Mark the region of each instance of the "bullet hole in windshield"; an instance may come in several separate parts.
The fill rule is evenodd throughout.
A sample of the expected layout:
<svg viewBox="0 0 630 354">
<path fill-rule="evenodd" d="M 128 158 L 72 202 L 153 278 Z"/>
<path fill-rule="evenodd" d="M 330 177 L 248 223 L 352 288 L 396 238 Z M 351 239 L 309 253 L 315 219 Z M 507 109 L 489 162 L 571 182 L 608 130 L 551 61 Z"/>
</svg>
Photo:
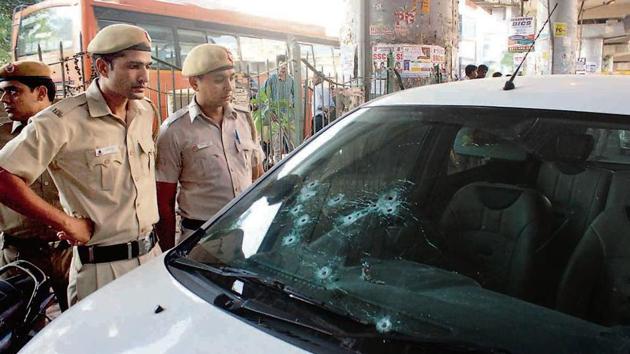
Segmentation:
<svg viewBox="0 0 630 354">
<path fill-rule="evenodd" d="M 309 215 L 304 214 L 304 215 L 299 216 L 296 221 L 296 225 L 298 226 L 302 226 L 307 225 L 310 221 L 311 220 Z"/>
<path fill-rule="evenodd" d="M 391 320 L 389 316 L 386 316 L 381 318 L 376 321 L 376 330 L 381 333 L 386 333 L 391 331 L 393 327 L 393 325 Z"/>
<path fill-rule="evenodd" d="M 296 232 L 292 232 L 282 238 L 282 245 L 285 246 L 292 246 L 296 244 L 297 244 L 300 239 L 300 237 Z"/>
<path fill-rule="evenodd" d="M 297 216 L 303 213 L 304 207 L 303 205 L 299 204 L 290 209 L 290 213 L 294 216 Z"/>
<path fill-rule="evenodd" d="M 311 181 L 301 188 L 300 193 L 298 197 L 298 201 L 302 203 L 303 203 L 310 200 L 317 195 L 317 190 L 320 185 L 321 184 L 317 181 Z"/>
<path fill-rule="evenodd" d="M 330 266 L 325 266 L 320 268 L 319 268 L 316 273 L 317 278 L 321 280 L 327 280 L 332 274 L 333 273 L 332 268 L 328 267 Z"/>
<path fill-rule="evenodd" d="M 345 194 L 338 194 L 327 201 L 327 206 L 332 207 L 334 207 L 343 204 L 345 196 L 343 195 Z"/>
</svg>

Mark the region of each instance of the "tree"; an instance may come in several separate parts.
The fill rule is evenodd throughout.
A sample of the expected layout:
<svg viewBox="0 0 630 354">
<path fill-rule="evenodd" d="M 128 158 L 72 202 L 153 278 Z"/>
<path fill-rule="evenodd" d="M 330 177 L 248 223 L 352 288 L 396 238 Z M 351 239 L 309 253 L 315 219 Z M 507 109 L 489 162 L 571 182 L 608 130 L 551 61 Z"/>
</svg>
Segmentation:
<svg viewBox="0 0 630 354">
<path fill-rule="evenodd" d="M 37 2 L 37 0 L 2 0 L 0 3 L 0 63 L 5 63 L 11 60 L 12 56 L 11 43 L 11 38 L 13 19 L 13 12 L 16 7 L 26 5 L 30 5 Z"/>
</svg>

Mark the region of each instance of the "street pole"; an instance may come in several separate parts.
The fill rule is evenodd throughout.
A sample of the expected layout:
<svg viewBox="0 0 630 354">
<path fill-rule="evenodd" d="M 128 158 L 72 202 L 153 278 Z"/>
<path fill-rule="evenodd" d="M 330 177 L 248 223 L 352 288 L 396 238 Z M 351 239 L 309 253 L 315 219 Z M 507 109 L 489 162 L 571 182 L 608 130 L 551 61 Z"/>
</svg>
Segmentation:
<svg viewBox="0 0 630 354">
<path fill-rule="evenodd" d="M 550 21 L 552 38 L 552 74 L 574 74 L 577 60 L 578 34 L 578 4 L 577 0 L 552 0 L 548 2 L 551 10 L 558 3 L 557 11 L 553 14 Z M 562 28 L 567 30 L 560 33 L 556 33 L 556 28 Z"/>
</svg>

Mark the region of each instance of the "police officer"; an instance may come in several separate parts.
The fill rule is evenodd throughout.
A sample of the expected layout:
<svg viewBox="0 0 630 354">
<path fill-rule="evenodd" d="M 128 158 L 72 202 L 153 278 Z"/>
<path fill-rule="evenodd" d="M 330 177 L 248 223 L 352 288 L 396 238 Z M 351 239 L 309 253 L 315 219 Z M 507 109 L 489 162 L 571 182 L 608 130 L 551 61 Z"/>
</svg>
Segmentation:
<svg viewBox="0 0 630 354">
<path fill-rule="evenodd" d="M 68 294 L 71 305 L 161 252 L 152 229 L 158 218 L 154 166 L 154 145 L 151 129 L 155 114 L 149 101 L 144 98 L 151 58 L 151 43 L 147 32 L 136 26 L 118 24 L 103 28 L 89 44 L 88 51 L 92 56 L 99 77 L 92 82 L 87 91 L 77 96 L 65 99 L 37 114 L 21 133 L 0 151 L 0 200 L 22 214 L 41 221 L 58 230 L 58 236 L 74 245 Z M 60 193 L 60 198 L 65 214 L 40 198 L 28 187 L 47 167 Z"/>
<path fill-rule="evenodd" d="M 235 78 L 232 55 L 227 48 L 213 44 L 203 44 L 192 49 L 184 61 L 182 74 L 188 77 L 195 94 L 189 105 L 174 113 L 162 124 L 158 140 L 158 159 L 156 172 L 160 221 L 158 231 L 162 248 L 171 248 L 175 243 L 175 201 L 176 195 L 182 218 L 182 234 L 195 230 L 262 174 L 262 149 L 258 143 L 255 129 L 249 111 L 230 104 Z M 181 189 L 177 193 L 178 181 Z"/>
<path fill-rule="evenodd" d="M 52 286 L 62 310 L 68 309 L 66 291 L 68 284 L 68 274 L 72 252 L 67 243 L 58 241 L 55 230 L 40 222 L 27 218 L 0 203 L 0 242 L 2 246 L 2 253 L 0 257 L 0 267 L 19 259 L 26 260 L 36 265 L 50 277 Z M 0 99 L 11 121 L 0 125 L 0 148 L 16 137 L 26 125 L 29 118 L 52 105 L 57 88 L 51 78 L 51 70 L 46 64 L 36 61 L 18 61 L 0 67 Z M 55 207 L 61 209 L 57 190 L 49 174 L 46 171 L 32 182 L 31 188 L 37 195 Z"/>
</svg>

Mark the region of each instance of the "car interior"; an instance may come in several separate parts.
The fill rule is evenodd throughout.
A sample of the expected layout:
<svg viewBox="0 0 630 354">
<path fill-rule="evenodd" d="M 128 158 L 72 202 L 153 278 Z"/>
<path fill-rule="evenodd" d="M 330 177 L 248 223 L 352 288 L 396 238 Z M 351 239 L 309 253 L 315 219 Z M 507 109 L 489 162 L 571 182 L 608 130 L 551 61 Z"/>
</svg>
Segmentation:
<svg viewBox="0 0 630 354">
<path fill-rule="evenodd" d="M 463 127 L 458 132 L 451 151 L 446 175 L 435 179 L 432 188 L 431 200 L 433 217 L 439 221 L 441 240 L 436 240 L 453 270 L 471 277 L 485 288 L 558 310 L 587 320 L 609 326 L 630 324 L 630 180 L 629 161 L 595 154 L 596 138 L 606 139 L 606 144 L 617 145 L 610 149 L 619 154 L 616 130 L 586 129 L 581 132 L 568 131 L 557 135 L 540 147 L 538 157 L 512 142 L 504 141 L 477 129 Z"/>
<path fill-rule="evenodd" d="M 362 268 L 371 258 L 387 262 L 410 261 L 467 276 L 483 288 L 607 326 L 630 324 L 630 156 L 625 155 L 618 126 L 593 127 L 589 120 L 585 124 L 563 121 L 511 132 L 489 128 L 486 120 L 476 125 L 427 121 L 420 124 L 389 114 L 385 130 L 382 122 L 365 119 L 344 127 L 345 137 L 313 149 L 306 160 L 263 190 L 267 202 L 262 204 L 254 193 L 232 212 L 236 215 L 247 215 L 246 207 L 273 205 L 266 227 L 256 229 L 260 242 L 252 259 L 277 272 L 302 276 L 309 283 L 316 272 L 333 269 L 337 265 Z"/>
</svg>

